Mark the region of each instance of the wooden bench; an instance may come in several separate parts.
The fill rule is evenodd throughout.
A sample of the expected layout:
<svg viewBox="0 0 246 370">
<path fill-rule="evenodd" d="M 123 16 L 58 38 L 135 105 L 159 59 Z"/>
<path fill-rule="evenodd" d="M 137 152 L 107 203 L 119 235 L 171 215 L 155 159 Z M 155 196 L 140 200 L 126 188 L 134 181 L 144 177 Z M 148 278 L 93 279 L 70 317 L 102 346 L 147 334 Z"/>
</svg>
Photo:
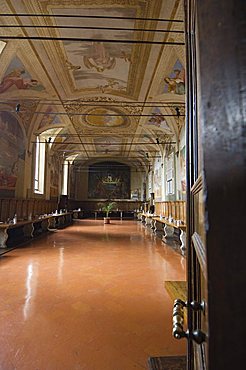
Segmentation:
<svg viewBox="0 0 246 370">
<path fill-rule="evenodd" d="M 32 217 L 47 214 L 51 214 L 57 207 L 57 200 L 31 199 L 22 199 L 8 198 L 0 199 L 0 221 L 4 222 L 9 219 L 13 218 L 16 213 L 18 220 L 26 220 Z"/>
<path fill-rule="evenodd" d="M 178 236 L 180 244 L 180 249 L 182 254 L 185 254 L 186 247 L 185 243 L 186 239 L 186 225 L 180 221 L 171 221 L 166 217 L 153 217 L 152 219 L 154 232 L 157 233 L 163 230 L 162 241 L 168 244 L 174 241 L 175 235 L 175 230 L 179 231 L 178 232 Z"/>
</svg>

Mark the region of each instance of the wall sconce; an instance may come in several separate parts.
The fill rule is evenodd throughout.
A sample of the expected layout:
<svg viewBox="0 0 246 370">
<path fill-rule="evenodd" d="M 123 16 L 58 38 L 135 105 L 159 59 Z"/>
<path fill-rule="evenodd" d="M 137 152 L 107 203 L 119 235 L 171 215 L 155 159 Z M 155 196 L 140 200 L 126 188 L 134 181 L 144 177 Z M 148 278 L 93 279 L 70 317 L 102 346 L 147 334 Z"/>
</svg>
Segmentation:
<svg viewBox="0 0 246 370">
<path fill-rule="evenodd" d="M 175 110 L 177 114 L 178 119 L 180 116 L 180 110 L 177 106 L 175 109 Z"/>
</svg>

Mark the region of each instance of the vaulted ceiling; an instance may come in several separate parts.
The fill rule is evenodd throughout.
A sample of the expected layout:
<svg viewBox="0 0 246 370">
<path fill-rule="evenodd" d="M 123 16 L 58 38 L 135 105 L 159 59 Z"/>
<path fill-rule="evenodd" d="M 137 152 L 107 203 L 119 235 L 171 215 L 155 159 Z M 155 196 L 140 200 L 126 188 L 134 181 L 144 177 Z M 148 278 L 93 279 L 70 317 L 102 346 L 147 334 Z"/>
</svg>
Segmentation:
<svg viewBox="0 0 246 370">
<path fill-rule="evenodd" d="M 147 164 L 159 151 L 163 151 L 167 143 L 174 142 L 178 145 L 180 131 L 184 123 L 184 104 L 185 100 L 184 81 L 185 52 L 184 45 L 184 30 L 182 1 L 177 0 L 41 0 L 2 0 L 0 4 L 0 48 L 1 52 L 0 59 L 0 114 L 7 111 L 16 116 L 22 126 L 31 150 L 36 135 L 44 132 L 47 138 L 51 138 L 52 150 L 60 156 L 69 159 L 79 158 L 84 164 L 98 160 L 120 160 L 135 166 Z"/>
</svg>

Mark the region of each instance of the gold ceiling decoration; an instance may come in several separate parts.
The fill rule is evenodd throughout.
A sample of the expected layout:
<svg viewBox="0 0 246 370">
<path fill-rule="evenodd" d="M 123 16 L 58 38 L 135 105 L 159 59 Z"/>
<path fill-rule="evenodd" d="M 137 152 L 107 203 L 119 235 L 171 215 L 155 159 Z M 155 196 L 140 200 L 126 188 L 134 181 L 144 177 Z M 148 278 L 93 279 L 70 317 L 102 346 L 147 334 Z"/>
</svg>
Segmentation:
<svg viewBox="0 0 246 370">
<path fill-rule="evenodd" d="M 182 22 L 183 13 L 182 0 L 31 0 L 18 3 L 14 0 L 2 0 L 0 4 L 0 14 L 14 14 L 15 17 L 0 17 L 1 26 L 14 24 L 19 28 L 7 28 L 1 27 L 0 34 L 20 35 L 24 37 L 40 36 L 54 38 L 49 40 L 9 40 L 0 56 L 2 68 L 0 72 L 0 84 L 4 84 L 0 101 L 4 102 L 10 99 L 10 105 L 14 111 L 16 103 L 21 105 L 19 116 L 30 136 L 47 128 L 52 121 L 51 126 L 64 127 L 68 135 L 66 148 L 72 151 L 67 156 L 77 152 L 87 159 L 99 157 L 106 143 L 115 143 L 114 151 L 125 158 L 138 157 L 138 147 L 145 151 L 149 149 L 149 143 L 155 141 L 157 136 L 166 135 L 168 126 L 172 128 L 168 138 L 173 134 L 173 141 L 178 138 L 184 123 L 184 117 L 177 117 L 176 106 L 180 107 L 181 116 L 183 114 L 185 97 L 178 88 L 170 92 L 164 82 L 167 77 L 177 80 L 176 76 L 172 76 L 173 71 L 177 66 L 177 60 L 183 67 L 185 63 L 182 46 L 165 45 L 166 41 L 182 41 L 183 34 L 170 32 L 177 30 L 182 32 L 183 27 L 182 23 L 172 23 L 173 18 Z M 161 114 L 170 113 L 173 117 L 164 117 L 160 124 L 152 121 L 150 115 L 163 103 L 168 104 L 167 109 L 159 107 Z M 19 76 L 19 81 L 8 87 L 5 82 L 6 76 L 11 78 L 22 67 L 26 71 Z M 82 38 L 92 40 L 88 41 L 59 40 L 59 37 Z M 136 44 L 126 42 L 131 40 L 151 42 L 148 44 Z M 145 135 L 149 135 L 150 139 L 138 144 Z M 53 147 L 54 151 L 66 147 L 57 145 Z M 90 16 L 82 20 L 71 16 Z M 154 41 L 162 41 L 162 45 L 150 44 Z M 95 15 L 111 18 L 93 19 Z M 156 22 L 156 19 L 169 19 L 165 22 Z M 87 138 L 82 145 L 80 135 Z M 23 26 L 33 24 L 33 29 Z M 106 39 L 116 39 L 110 44 Z M 22 18 L 21 13 L 31 15 Z M 67 18 L 58 17 L 67 14 Z M 82 31 L 78 26 L 86 27 Z M 163 34 L 157 30 L 166 30 Z"/>
</svg>

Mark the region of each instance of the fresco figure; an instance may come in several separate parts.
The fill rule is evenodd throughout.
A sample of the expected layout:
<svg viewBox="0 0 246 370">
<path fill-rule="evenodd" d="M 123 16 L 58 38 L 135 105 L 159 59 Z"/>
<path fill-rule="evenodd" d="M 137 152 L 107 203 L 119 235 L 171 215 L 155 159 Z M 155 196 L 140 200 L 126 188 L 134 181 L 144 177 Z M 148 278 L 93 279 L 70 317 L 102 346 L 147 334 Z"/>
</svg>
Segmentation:
<svg viewBox="0 0 246 370">
<path fill-rule="evenodd" d="M 13 196 L 19 174 L 19 168 L 20 160 L 24 159 L 25 151 L 25 143 L 22 131 L 18 121 L 15 116 L 8 112 L 0 112 L 0 149 L 1 147 L 0 156 L 0 196 L 3 191 L 5 195 L 7 190 L 9 195 Z"/>
<path fill-rule="evenodd" d="M 180 70 L 181 69 L 175 69 L 174 72 L 175 76 L 173 77 L 165 77 L 164 80 L 168 86 L 168 91 L 169 93 L 182 95 L 185 94 L 185 76 L 184 69 Z"/>
<path fill-rule="evenodd" d="M 185 193 L 186 191 L 186 159 L 185 150 L 186 152 L 185 146 L 181 149 L 180 154 L 180 171 L 181 185 L 181 189 L 182 193 Z"/>
<path fill-rule="evenodd" d="M 14 69 L 9 73 L 5 76 L 3 78 L 1 83 L 0 84 L 0 93 L 2 93 L 8 90 L 11 86 L 15 86 L 19 89 L 27 89 L 31 87 L 34 87 L 38 85 L 38 81 L 33 79 L 24 79 L 23 76 L 25 74 L 25 70 L 23 69 Z"/>
<path fill-rule="evenodd" d="M 170 128 L 167 123 L 164 116 L 160 113 L 153 113 L 153 116 L 149 119 L 148 123 L 149 125 L 153 125 L 161 129 L 171 132 Z"/>
<path fill-rule="evenodd" d="M 107 69 L 110 70 L 114 68 L 116 64 L 116 60 L 115 57 L 111 57 L 105 47 L 103 42 L 93 42 L 90 48 L 89 49 L 89 55 L 84 55 L 83 60 L 85 65 L 88 69 L 92 69 L 95 68 L 98 72 L 102 72 Z"/>
</svg>

